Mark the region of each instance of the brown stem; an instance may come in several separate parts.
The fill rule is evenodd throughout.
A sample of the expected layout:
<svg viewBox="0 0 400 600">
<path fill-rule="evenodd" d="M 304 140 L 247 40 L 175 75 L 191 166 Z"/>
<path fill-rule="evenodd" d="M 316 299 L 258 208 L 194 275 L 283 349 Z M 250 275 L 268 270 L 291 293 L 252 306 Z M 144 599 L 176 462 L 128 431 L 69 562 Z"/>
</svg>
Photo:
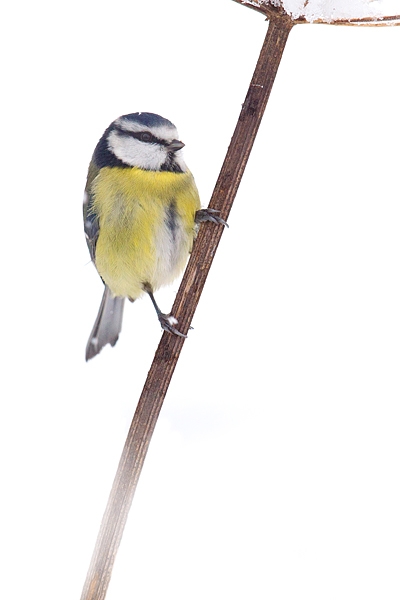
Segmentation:
<svg viewBox="0 0 400 600">
<path fill-rule="evenodd" d="M 127 438 L 103 518 L 82 594 L 81 600 L 101 600 L 105 598 L 114 563 L 136 487 L 158 416 L 185 339 L 164 332 L 157 350 L 138 404 Z M 222 218 L 227 219 L 231 208 L 262 118 L 292 24 L 291 19 L 279 17 L 271 21 L 240 116 L 210 202 L 210 206 L 221 211 Z M 223 226 L 207 223 L 202 225 L 171 313 L 178 318 L 181 331 L 187 333 L 217 247 L 223 231 Z"/>
</svg>

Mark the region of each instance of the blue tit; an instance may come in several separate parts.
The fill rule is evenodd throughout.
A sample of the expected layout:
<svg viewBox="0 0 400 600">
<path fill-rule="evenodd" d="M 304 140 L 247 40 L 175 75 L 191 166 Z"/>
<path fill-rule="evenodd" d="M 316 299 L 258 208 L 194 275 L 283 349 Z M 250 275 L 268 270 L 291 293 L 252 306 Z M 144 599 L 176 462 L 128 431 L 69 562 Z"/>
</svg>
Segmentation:
<svg viewBox="0 0 400 600">
<path fill-rule="evenodd" d="M 162 328 L 172 334 L 183 335 L 176 329 L 177 321 L 172 315 L 162 313 L 154 299 L 154 291 L 172 282 L 184 269 L 201 220 L 225 224 L 212 208 L 201 210 L 198 191 L 193 176 L 185 164 L 182 154 L 183 143 L 179 139 L 177 128 L 168 120 L 154 113 L 139 112 L 118 117 L 106 130 L 97 145 L 89 166 L 84 201 L 84 228 L 91 258 L 105 286 L 100 308 L 86 347 L 86 360 L 93 358 L 107 344 L 116 345 L 121 329 L 125 297 L 133 302 L 145 293 L 150 296 Z"/>
</svg>

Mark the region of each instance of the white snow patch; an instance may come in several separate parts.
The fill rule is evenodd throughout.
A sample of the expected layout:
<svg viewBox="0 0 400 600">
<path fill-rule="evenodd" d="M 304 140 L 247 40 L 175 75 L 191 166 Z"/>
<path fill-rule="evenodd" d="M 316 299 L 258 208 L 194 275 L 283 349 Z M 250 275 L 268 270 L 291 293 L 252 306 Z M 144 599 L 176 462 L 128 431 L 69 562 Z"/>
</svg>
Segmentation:
<svg viewBox="0 0 400 600">
<path fill-rule="evenodd" d="M 305 18 L 309 23 L 317 20 L 329 23 L 334 21 L 345 20 L 363 19 L 367 18 L 380 20 L 386 17 L 391 17 L 400 15 L 400 0 L 296 0 L 245 0 L 245 4 L 256 6 L 269 5 L 283 7 L 288 14 L 294 19 Z"/>
</svg>

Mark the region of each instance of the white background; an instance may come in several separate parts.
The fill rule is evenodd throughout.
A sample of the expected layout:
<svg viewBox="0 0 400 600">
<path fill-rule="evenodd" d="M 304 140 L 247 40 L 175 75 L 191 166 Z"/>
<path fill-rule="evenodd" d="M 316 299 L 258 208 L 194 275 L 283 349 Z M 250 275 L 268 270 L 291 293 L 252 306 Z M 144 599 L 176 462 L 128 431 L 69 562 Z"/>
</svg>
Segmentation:
<svg viewBox="0 0 400 600">
<path fill-rule="evenodd" d="M 369 28 L 299 25 L 292 31 L 253 151 L 185 346 L 152 441 L 111 580 L 107 600 L 251 598 L 255 600 L 398 599 L 400 593 L 399 438 L 400 283 L 399 82 L 400 28 Z M 260 14 L 228 0 L 126 2 L 73 1 L 62 4 L 41 0 L 10 4 L 3 11 L 2 55 L 5 62 L 2 78 L 1 330 L 3 354 L 1 382 L 1 598 L 78 599 L 123 444 L 161 332 L 149 299 L 127 306 L 119 342 L 86 365 L 83 353 L 102 295 L 102 284 L 89 259 L 82 229 L 81 203 L 87 168 L 95 144 L 108 124 L 119 115 L 137 111 L 154 111 L 174 121 L 186 146 L 184 155 L 196 178 L 204 206 L 208 204 L 268 26 Z M 156 295 L 163 310 L 170 310 L 178 283 Z"/>
</svg>

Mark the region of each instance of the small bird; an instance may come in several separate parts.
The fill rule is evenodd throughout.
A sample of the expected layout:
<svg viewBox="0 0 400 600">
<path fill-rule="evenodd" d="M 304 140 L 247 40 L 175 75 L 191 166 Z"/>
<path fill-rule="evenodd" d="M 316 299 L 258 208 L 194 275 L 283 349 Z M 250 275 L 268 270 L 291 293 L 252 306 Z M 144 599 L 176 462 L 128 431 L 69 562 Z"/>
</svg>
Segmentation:
<svg viewBox="0 0 400 600">
<path fill-rule="evenodd" d="M 183 335 L 175 326 L 178 322 L 172 315 L 162 313 L 154 299 L 154 291 L 172 282 L 184 268 L 198 230 L 199 223 L 206 221 L 226 225 L 214 209 L 201 209 L 198 191 L 193 177 L 183 160 L 182 151 L 184 143 L 180 141 L 176 127 L 168 120 L 156 114 L 145 112 L 138 112 L 119 117 L 107 128 L 97 145 L 89 166 L 83 206 L 85 234 L 91 258 L 105 286 L 100 308 L 86 347 L 86 361 L 96 356 L 106 344 L 116 345 L 121 329 L 125 297 L 132 302 L 146 293 L 150 296 L 162 328 L 175 335 Z"/>
</svg>

